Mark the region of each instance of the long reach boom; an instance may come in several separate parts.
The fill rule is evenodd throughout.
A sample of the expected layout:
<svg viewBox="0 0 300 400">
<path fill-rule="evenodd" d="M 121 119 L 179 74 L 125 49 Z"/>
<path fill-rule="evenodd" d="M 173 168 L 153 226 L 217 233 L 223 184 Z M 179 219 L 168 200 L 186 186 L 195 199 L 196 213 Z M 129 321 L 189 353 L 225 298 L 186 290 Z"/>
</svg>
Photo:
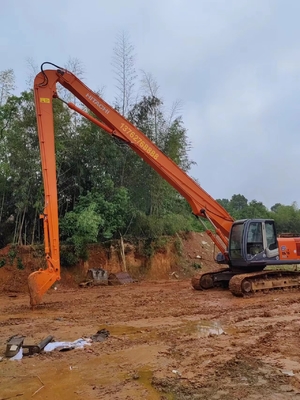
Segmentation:
<svg viewBox="0 0 300 400">
<path fill-rule="evenodd" d="M 41 157 L 44 186 L 45 204 L 43 213 L 45 249 L 47 264 L 47 269 L 38 271 L 30 275 L 29 286 L 32 305 L 38 304 L 43 294 L 52 286 L 55 281 L 60 279 L 59 239 L 58 218 L 58 202 L 56 168 L 54 123 L 52 100 L 58 97 L 56 86 L 58 82 L 67 89 L 101 120 L 96 119 L 70 102 L 66 103 L 68 107 L 76 111 L 97 125 L 109 134 L 122 140 L 166 180 L 187 200 L 196 216 L 208 218 L 216 229 L 216 233 L 208 232 L 222 253 L 228 244 L 228 239 L 233 219 L 222 206 L 207 193 L 169 158 L 146 136 L 87 86 L 72 73 L 51 63 L 43 63 L 42 70 L 36 77 L 34 81 L 34 93 Z M 43 70 L 43 64 L 50 64 L 58 69 L 52 70 Z"/>
<path fill-rule="evenodd" d="M 202 290 L 221 285 L 228 285 L 233 294 L 238 295 L 268 288 L 295 287 L 300 286 L 299 274 L 282 271 L 272 273 L 263 271 L 267 265 L 298 264 L 300 257 L 300 238 L 277 238 L 274 221 L 270 219 L 258 219 L 234 221 L 225 209 L 169 158 L 146 136 L 87 86 L 71 72 L 52 63 L 46 62 L 41 65 L 41 71 L 34 79 L 34 94 L 43 177 L 45 201 L 43 215 L 45 252 L 47 267 L 32 273 L 28 278 L 31 307 L 40 303 L 43 295 L 56 281 L 60 280 L 60 253 L 57 186 L 53 108 L 53 98 L 59 98 L 56 87 L 58 83 L 68 90 L 90 110 L 97 118 L 82 110 L 72 103 L 63 101 L 71 109 L 76 111 L 111 135 L 123 141 L 184 197 L 190 205 L 193 213 L 196 217 L 204 217 L 213 225 L 214 231 L 206 230 L 220 252 L 215 260 L 220 264 L 226 264 L 230 267 L 209 273 L 205 273 L 193 278 L 192 282 L 193 288 Z M 56 69 L 44 69 L 44 64 L 49 64 Z"/>
</svg>

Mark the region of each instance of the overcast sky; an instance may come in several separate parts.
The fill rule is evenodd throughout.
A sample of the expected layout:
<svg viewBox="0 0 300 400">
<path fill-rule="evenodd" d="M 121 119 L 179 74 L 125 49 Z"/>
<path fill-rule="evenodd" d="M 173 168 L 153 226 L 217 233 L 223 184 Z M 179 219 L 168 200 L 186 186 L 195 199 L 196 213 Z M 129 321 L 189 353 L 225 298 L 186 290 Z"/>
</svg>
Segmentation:
<svg viewBox="0 0 300 400">
<path fill-rule="evenodd" d="M 300 206 L 300 35 L 300 0 L 153 0 L 149 1 L 133 0 L 54 0 L 45 2 L 38 0 L 0 0 L 0 70 L 14 68 L 18 91 L 25 90 L 30 72 L 25 59 L 31 58 L 36 65 L 49 61 L 64 66 L 70 57 L 80 59 L 85 69 L 84 81 L 93 91 L 105 86 L 104 99 L 112 104 L 116 91 L 111 61 L 117 33 L 123 30 L 128 32 L 136 54 L 136 70 L 143 69 L 154 76 L 160 87 L 160 93 L 168 106 L 177 99 L 183 100 L 182 115 L 192 146 L 190 156 L 198 164 L 191 169 L 191 175 L 199 180 L 202 187 L 214 198 L 230 198 L 234 194 L 244 194 L 248 200 L 256 199 L 269 207 L 278 202 L 289 204 L 296 200 Z"/>
</svg>

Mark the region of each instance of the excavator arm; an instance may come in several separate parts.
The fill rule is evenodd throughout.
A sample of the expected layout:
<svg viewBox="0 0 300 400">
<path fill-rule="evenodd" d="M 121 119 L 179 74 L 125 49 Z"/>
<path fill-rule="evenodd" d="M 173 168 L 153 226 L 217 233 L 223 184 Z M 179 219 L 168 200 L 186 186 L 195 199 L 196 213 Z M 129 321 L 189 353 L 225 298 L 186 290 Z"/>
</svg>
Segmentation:
<svg viewBox="0 0 300 400">
<path fill-rule="evenodd" d="M 72 73 L 51 63 L 44 63 L 34 82 L 34 94 L 43 176 L 45 203 L 43 215 L 44 225 L 45 249 L 47 269 L 34 272 L 29 276 L 28 281 L 31 306 L 39 304 L 43 295 L 60 277 L 59 240 L 57 183 L 56 176 L 55 141 L 52 100 L 58 97 L 56 86 L 58 82 L 68 90 L 90 110 L 98 118 L 95 118 L 72 103 L 65 103 L 72 109 L 76 111 L 97 125 L 111 135 L 123 141 L 184 197 L 190 205 L 194 216 L 207 218 L 215 228 L 215 233 L 206 230 L 221 252 L 225 254 L 231 228 L 234 221 L 227 211 L 157 147 L 153 142 L 88 87 Z M 43 70 L 44 64 L 51 64 L 55 69 Z"/>
</svg>

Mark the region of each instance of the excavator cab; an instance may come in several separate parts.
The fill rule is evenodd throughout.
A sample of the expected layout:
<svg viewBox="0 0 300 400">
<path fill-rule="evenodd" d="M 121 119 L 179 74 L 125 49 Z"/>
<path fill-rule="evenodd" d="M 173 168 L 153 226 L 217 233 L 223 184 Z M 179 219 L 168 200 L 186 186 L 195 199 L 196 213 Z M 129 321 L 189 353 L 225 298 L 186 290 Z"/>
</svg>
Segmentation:
<svg viewBox="0 0 300 400">
<path fill-rule="evenodd" d="M 233 223 L 229 239 L 228 253 L 231 266 L 236 268 L 241 267 L 242 269 L 253 270 L 260 270 L 272 260 L 279 260 L 279 255 L 278 244 L 275 225 L 273 220 L 261 219 L 246 219 L 236 221 Z"/>
</svg>

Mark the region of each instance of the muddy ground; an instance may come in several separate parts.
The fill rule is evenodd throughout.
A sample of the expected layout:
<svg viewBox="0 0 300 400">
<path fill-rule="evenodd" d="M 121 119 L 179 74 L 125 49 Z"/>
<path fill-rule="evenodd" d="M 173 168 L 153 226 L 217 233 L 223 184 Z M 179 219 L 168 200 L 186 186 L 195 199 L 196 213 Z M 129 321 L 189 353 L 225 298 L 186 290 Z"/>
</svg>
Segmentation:
<svg viewBox="0 0 300 400">
<path fill-rule="evenodd" d="M 43 304 L 33 311 L 29 307 L 29 297 L 25 294 L 1 293 L 0 298 L 0 350 L 4 353 L 6 340 L 13 334 L 26 334 L 26 342 L 36 343 L 51 334 L 59 341 L 73 341 L 82 337 L 89 337 L 104 327 L 111 334 L 104 342 L 95 342 L 82 348 L 63 352 L 56 350 L 15 361 L 4 359 L 0 362 L 0 399 L 66 400 L 71 399 L 120 399 L 173 399 L 177 400 L 202 399 L 250 399 L 300 399 L 300 378 L 299 331 L 300 327 L 299 310 L 300 292 L 278 292 L 270 294 L 258 294 L 250 298 L 235 298 L 228 291 L 221 289 L 205 292 L 192 290 L 189 279 L 170 280 L 135 283 L 124 286 L 93 287 L 84 289 L 59 287 L 45 294 Z"/>
</svg>

